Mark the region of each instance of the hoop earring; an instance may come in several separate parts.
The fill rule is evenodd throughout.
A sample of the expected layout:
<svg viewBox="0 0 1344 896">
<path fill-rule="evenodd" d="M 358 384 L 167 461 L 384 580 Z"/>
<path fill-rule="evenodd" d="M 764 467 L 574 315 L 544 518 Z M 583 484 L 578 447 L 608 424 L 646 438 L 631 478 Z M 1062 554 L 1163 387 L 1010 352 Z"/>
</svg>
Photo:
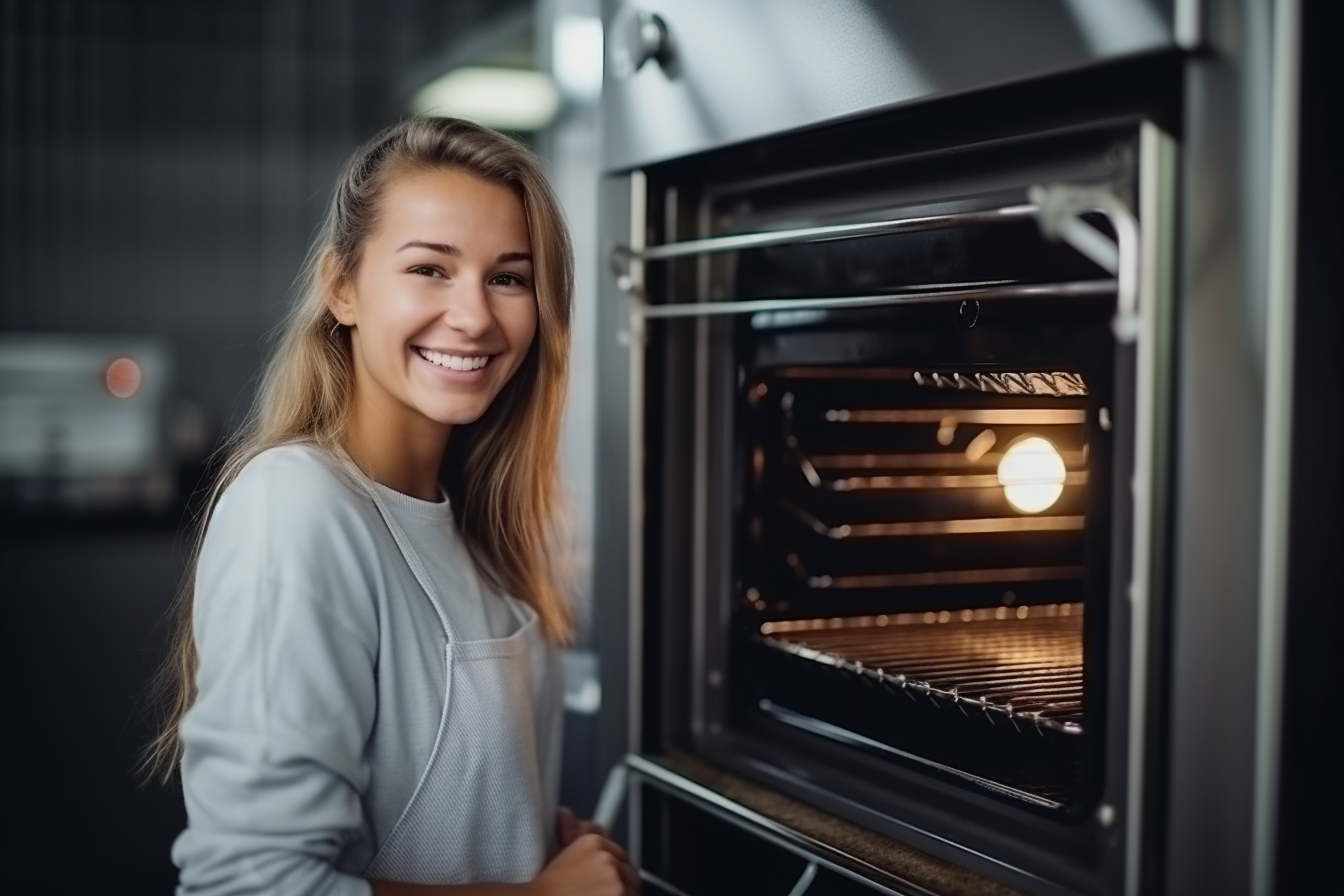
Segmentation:
<svg viewBox="0 0 1344 896">
<path fill-rule="evenodd" d="M 333 339 L 337 337 L 342 324 L 339 320 L 335 320 L 332 327 L 329 332 L 329 336 Z"/>
</svg>

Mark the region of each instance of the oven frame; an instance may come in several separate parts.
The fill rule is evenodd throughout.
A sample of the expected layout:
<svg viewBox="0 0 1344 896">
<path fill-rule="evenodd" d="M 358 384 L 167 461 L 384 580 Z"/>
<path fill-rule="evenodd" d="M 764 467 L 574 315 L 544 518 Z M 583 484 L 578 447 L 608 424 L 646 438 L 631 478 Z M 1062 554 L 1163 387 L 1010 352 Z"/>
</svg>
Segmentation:
<svg viewBox="0 0 1344 896">
<path fill-rule="evenodd" d="M 677 631 L 689 639 L 689 664 L 677 670 L 689 678 L 688 704 L 671 708 L 660 674 L 671 674 L 668 657 L 645 657 L 648 602 L 644 551 L 648 549 L 645 467 L 627 464 L 627 523 L 631 545 L 627 571 L 628 689 L 625 695 L 629 764 L 666 747 L 669 728 L 689 738 L 695 752 L 726 768 L 935 855 L 1035 893 L 1057 896 L 1079 892 L 1138 893 L 1141 876 L 1145 745 L 1148 738 L 1153 602 L 1162 600 L 1160 568 L 1166 518 L 1157 499 L 1168 477 L 1167 439 L 1170 386 L 1171 253 L 1176 161 L 1176 142 L 1151 120 L 1136 121 L 1139 230 L 1120 203 L 1102 209 L 1123 236 L 1118 265 L 1117 309 L 1126 337 L 1118 339 L 1117 365 L 1129 364 L 1134 372 L 1132 385 L 1117 379 L 1117 417 L 1133 420 L 1133 443 L 1116 439 L 1113 479 L 1111 599 L 1109 603 L 1104 783 L 1097 811 L 1076 827 L 1024 815 L 1018 810 L 905 773 L 922 797 L 900 797 L 892 793 L 861 806 L 827 786 L 847 776 L 811 768 L 806 778 L 789 772 L 790 752 L 722 727 L 728 620 L 710 618 L 717 603 L 709 591 L 730 586 L 723 551 L 702 538 L 692 539 L 690 621 Z M 627 196 L 628 244 L 608 247 L 614 273 L 627 299 L 622 341 L 628 353 L 626 435 L 627 459 L 645 457 L 646 370 L 649 330 L 667 318 L 696 317 L 696 357 L 722 363 L 710 349 L 707 316 L 805 305 L 795 300 L 752 302 L 714 301 L 708 293 L 708 264 L 698 265 L 697 303 L 650 306 L 645 300 L 649 261 L 834 235 L 835 229 L 698 240 L 648 247 L 649 178 L 638 169 L 609 187 Z M 712 400 L 710 364 L 694 363 L 694 421 L 691 531 L 705 532 L 712 513 L 708 495 L 728 493 L 708 480 L 712 433 L 731 423 L 732 401 Z M 951 831 L 940 813 L 981 812 L 979 829 Z M 850 227 L 856 236 L 927 226 L 885 222 Z M 638 789 L 630 791 L 628 842 L 639 848 Z M 880 297 L 814 301 L 820 306 L 848 307 L 897 302 Z M 986 819 L 1027 833 L 1004 837 Z M 1063 854 L 1095 857 L 1071 862 L 1059 873 Z M 650 721 L 644 709 L 656 705 L 662 718 Z M 1039 209 L 1015 208 L 1010 214 L 1041 215 Z M 706 233 L 705 201 L 696 226 Z M 1127 416 L 1119 408 L 1126 400 L 1133 406 Z M 1043 850 L 1030 840 L 1048 841 Z"/>
<path fill-rule="evenodd" d="M 1315 450 L 1329 423 L 1310 410 L 1323 404 L 1333 381 L 1322 374 L 1337 304 L 1336 209 L 1324 190 L 1338 175 L 1324 148 L 1324 84 L 1340 62 L 1324 50 L 1326 14 L 1292 0 L 1177 0 L 1168 50 L 1045 72 L 1016 83 L 985 80 L 948 93 L 939 84 L 915 99 L 868 97 L 852 108 L 779 122 L 758 134 L 704 132 L 708 142 L 628 161 L 608 155 L 598 193 L 604 264 L 614 244 L 638 244 L 642 233 L 631 234 L 631 170 L 677 163 L 698 153 L 765 136 L 850 133 L 849 126 L 882 115 L 941 136 L 966 132 L 966 112 L 1024 125 L 1081 120 L 1113 110 L 1147 110 L 1177 141 L 1173 244 L 1162 248 L 1172 286 L 1164 405 L 1173 412 L 1153 421 L 1165 466 L 1154 468 L 1155 522 L 1169 538 L 1155 542 L 1148 563 L 1161 590 L 1150 595 L 1145 729 L 1130 736 L 1144 780 L 1127 782 L 1142 801 L 1127 820 L 1125 893 L 1269 896 L 1285 881 L 1307 881 L 1330 866 L 1324 835 L 1302 812 L 1324 784 L 1309 770 L 1327 759 L 1306 708 L 1329 700 L 1323 679 L 1300 678 L 1339 656 L 1322 649 L 1339 609 L 1318 584 L 1333 577 L 1327 536 L 1314 522 L 1337 492 L 1338 473 L 1314 468 Z M 645 674 L 645 621 L 657 625 L 656 609 L 629 600 L 630 569 L 644 546 L 631 543 L 628 522 L 632 476 L 627 425 L 631 396 L 629 348 L 644 336 L 631 330 L 626 298 L 610 276 L 598 282 L 598 408 L 594 633 L 601 658 L 603 704 L 594 772 L 618 766 L 630 747 L 655 743 L 649 717 L 661 712 L 659 684 Z M 622 129 L 642 126 L 610 113 L 606 119 Z M 714 72 L 687 71 L 689 88 Z M 625 5 L 624 0 L 604 0 L 604 12 Z M 657 70 L 640 76 L 662 85 Z"/>
</svg>

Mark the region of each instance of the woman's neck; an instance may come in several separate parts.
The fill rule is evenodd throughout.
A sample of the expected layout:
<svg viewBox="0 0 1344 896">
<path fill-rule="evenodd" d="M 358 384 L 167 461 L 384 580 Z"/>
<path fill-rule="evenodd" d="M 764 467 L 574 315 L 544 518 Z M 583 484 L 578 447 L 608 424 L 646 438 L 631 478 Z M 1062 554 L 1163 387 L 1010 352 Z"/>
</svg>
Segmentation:
<svg viewBox="0 0 1344 896">
<path fill-rule="evenodd" d="M 346 450 L 358 466 L 375 481 L 408 495 L 428 501 L 440 501 L 439 474 L 452 425 L 426 422 L 426 426 L 406 427 L 403 421 L 384 420 L 378 413 L 356 401 L 343 441 Z"/>
</svg>

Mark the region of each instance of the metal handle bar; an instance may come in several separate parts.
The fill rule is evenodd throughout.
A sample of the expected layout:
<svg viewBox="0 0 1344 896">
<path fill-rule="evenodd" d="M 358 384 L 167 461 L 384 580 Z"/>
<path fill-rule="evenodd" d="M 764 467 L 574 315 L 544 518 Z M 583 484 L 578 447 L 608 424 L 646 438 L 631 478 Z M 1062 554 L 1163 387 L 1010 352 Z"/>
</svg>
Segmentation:
<svg viewBox="0 0 1344 896">
<path fill-rule="evenodd" d="M 792 244 L 840 240 L 1029 219 L 1037 214 L 1037 205 L 1029 203 L 991 209 L 870 222 L 819 226 L 775 231 L 730 235 L 671 243 L 635 250 L 628 246 L 616 246 L 611 259 L 618 269 L 634 259 L 650 261 Z"/>
<path fill-rule="evenodd" d="M 788 896 L 804 896 L 815 878 L 818 870 L 817 862 L 809 862 L 804 869 Z M 656 874 L 640 868 L 639 874 L 644 881 L 660 888 L 673 896 L 691 896 L 687 893 Z"/>
<path fill-rule="evenodd" d="M 926 304 L 939 302 L 996 300 L 1033 297 L 1073 297 L 1114 293 L 1117 288 L 1117 280 L 1078 281 L 1050 284 L 1032 284 L 863 296 L 789 299 L 773 299 L 650 305 L 640 305 L 639 310 L 645 318 L 679 318 L 769 312 L 892 306 L 906 304 Z"/>
<path fill-rule="evenodd" d="M 610 260 L 624 287 L 633 290 L 635 279 L 628 274 L 634 263 L 781 245 L 851 239 L 1035 218 L 1047 238 L 1062 240 L 1115 276 L 1115 280 L 1029 286 L 1000 287 L 996 290 L 942 290 L 875 296 L 647 305 L 637 301 L 637 309 L 648 319 L 791 310 L 858 307 L 1032 295 L 1083 295 L 1116 291 L 1118 304 L 1112 328 L 1119 342 L 1132 342 L 1137 338 L 1138 268 L 1138 222 L 1126 204 L 1107 189 L 1066 185 L 1037 185 L 1028 190 L 1032 202 L 993 209 L 877 221 L 732 235 L 669 243 L 646 248 L 614 247 Z M 1114 241 L 1081 218 L 1090 211 L 1103 214 L 1117 231 Z"/>
<path fill-rule="evenodd" d="M 636 780 L 695 803 L 716 816 L 804 859 L 808 863 L 788 896 L 804 896 L 821 868 L 864 884 L 878 894 L 889 896 L 933 896 L 932 892 L 912 881 L 891 879 L 888 886 L 889 873 L 836 849 L 732 800 L 641 755 L 628 753 L 610 769 L 603 786 L 593 820 L 612 830 L 630 786 Z M 641 870 L 641 876 L 658 886 L 667 886 L 666 882 Z M 669 887 L 674 894 L 680 892 L 674 887 Z"/>
</svg>

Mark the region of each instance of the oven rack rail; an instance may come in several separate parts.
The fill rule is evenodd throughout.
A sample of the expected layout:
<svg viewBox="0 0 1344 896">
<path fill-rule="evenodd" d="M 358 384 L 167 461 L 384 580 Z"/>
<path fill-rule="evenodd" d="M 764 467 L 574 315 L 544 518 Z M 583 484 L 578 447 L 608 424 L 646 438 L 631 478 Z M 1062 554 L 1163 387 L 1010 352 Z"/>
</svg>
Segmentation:
<svg viewBox="0 0 1344 896">
<path fill-rule="evenodd" d="M 802 584 L 812 590 L 835 590 L 979 585 L 1010 585 L 1043 582 L 1080 581 L 1084 577 L 1085 569 L 1082 565 L 1050 565 L 1003 567 L 914 570 L 899 572 L 812 574 L 797 553 L 789 552 L 784 561 Z"/>
<path fill-rule="evenodd" d="M 1078 735 L 1083 733 L 1082 603 L 1071 603 L 842 618 L 775 621 L 762 624 L 760 643 L 798 658 L 867 680 L 914 700 L 923 695 L 938 704 L 952 704 L 968 715 L 976 709 L 993 725 L 996 718 L 1007 720 L 1016 730 Z"/>
<path fill-rule="evenodd" d="M 925 520 L 906 520 L 828 524 L 792 502 L 782 499 L 777 502 L 780 509 L 818 535 L 832 541 L 859 539 L 1033 532 L 1057 532 L 1082 531 L 1086 522 L 1083 515 L 1057 515 Z"/>
<path fill-rule="evenodd" d="M 963 451 L 932 456 L 935 466 L 957 469 L 952 472 L 873 476 L 850 476 L 826 479 L 819 474 L 818 467 L 824 465 L 805 452 L 795 432 L 795 394 L 786 391 L 780 399 L 784 444 L 804 478 L 812 488 L 843 492 L 875 490 L 949 488 L 996 488 L 1001 486 L 997 473 L 973 474 L 963 472 L 964 468 L 976 466 L 989 455 L 991 467 L 996 467 L 1001 454 L 990 454 L 996 438 L 990 430 L 989 439 L 977 450 L 978 438 Z M 827 423 L 938 424 L 940 433 L 966 423 L 991 424 L 1024 424 L 1042 426 L 1078 425 L 1085 422 L 1085 412 L 1079 409 L 989 408 L 949 408 L 900 409 L 894 408 L 828 409 L 823 416 Z M 1086 463 L 1086 451 L 1061 451 L 1066 470 L 1063 486 L 1086 485 L 1087 472 L 1076 468 Z M 901 468 L 913 465 L 928 468 L 930 454 L 906 455 L 888 455 L 888 467 Z M 827 534 L 812 517 L 806 515 L 802 520 L 821 534 Z M 835 459 L 833 455 L 828 467 L 836 468 Z M 915 371 L 914 377 L 918 382 L 921 374 Z"/>
<path fill-rule="evenodd" d="M 1138 334 L 1138 222 L 1126 203 L 1106 188 L 1071 184 L 1037 184 L 1027 189 L 1028 202 L 953 213 L 728 235 L 646 246 L 641 243 L 613 246 L 609 258 L 619 288 L 636 298 L 631 313 L 651 319 L 810 309 L 851 308 L 931 302 L 974 301 L 1045 295 L 1049 296 L 1116 294 L 1117 305 L 1112 327 L 1118 341 L 1131 344 Z M 968 289 L 947 288 L 889 295 L 680 303 L 652 305 L 644 301 L 644 267 L 651 262 L 778 246 L 852 239 L 1035 219 L 1045 237 L 1066 243 L 1115 278 L 1054 284 L 985 285 Z M 1084 217 L 1094 213 L 1104 216 L 1116 231 L 1113 239 Z"/>
</svg>

